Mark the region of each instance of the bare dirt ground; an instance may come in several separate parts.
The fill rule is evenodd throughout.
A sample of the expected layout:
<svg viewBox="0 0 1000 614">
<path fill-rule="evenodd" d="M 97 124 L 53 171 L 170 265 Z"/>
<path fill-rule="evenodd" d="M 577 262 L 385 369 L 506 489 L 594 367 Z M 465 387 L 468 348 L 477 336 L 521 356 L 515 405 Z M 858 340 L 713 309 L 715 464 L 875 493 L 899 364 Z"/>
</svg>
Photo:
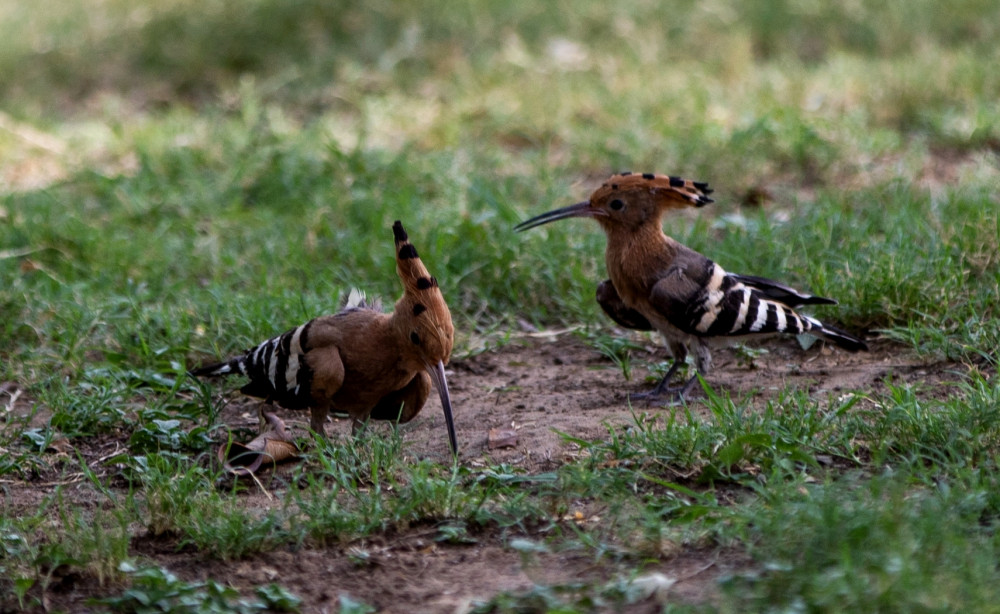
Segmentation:
<svg viewBox="0 0 1000 614">
<path fill-rule="evenodd" d="M 590 552 L 536 554 L 529 559 L 506 547 L 503 534 L 476 535 L 477 544 L 449 545 L 433 541 L 434 527 L 415 528 L 407 532 L 338 546 L 271 552 L 232 562 L 219 561 L 205 553 L 178 548 L 177 541 L 139 533 L 133 538 L 131 554 L 150 559 L 189 581 L 211 579 L 231 585 L 249 595 L 254 587 L 276 581 L 303 599 L 305 612 L 336 612 L 342 593 L 388 612 L 461 612 L 501 591 L 523 591 L 540 584 L 612 580 L 620 570 L 614 562 L 596 561 Z M 472 466 L 503 462 L 532 474 L 556 468 L 579 453 L 578 447 L 557 432 L 588 440 L 607 438 L 608 430 L 634 424 L 634 420 L 663 420 L 671 414 L 670 408 L 628 406 L 626 394 L 648 388 L 646 365 L 663 360 L 662 349 L 649 337 L 635 337 L 646 349 L 633 351 L 633 380 L 625 381 L 621 369 L 573 334 L 541 334 L 519 338 L 500 349 L 452 362 L 449 373 L 462 463 Z M 762 405 L 787 387 L 808 391 L 818 399 L 832 399 L 859 391 L 866 402 L 889 381 L 924 382 L 933 388 L 958 378 L 955 364 L 926 364 L 886 342 L 875 341 L 869 353 L 851 354 L 818 345 L 805 352 L 793 340 L 777 339 L 763 346 L 768 351 L 749 362 L 734 350 L 715 351 L 715 371 L 708 381 L 715 391 Z M 677 580 L 666 593 L 630 607 L 633 612 L 660 611 L 662 598 L 681 603 L 704 603 L 718 596 L 718 579 L 751 564 L 743 553 L 691 547 L 645 566 L 645 573 L 660 573 Z M 54 472 L 25 481 L 3 480 L 4 506 L 27 513 L 62 485 L 63 497 L 80 507 L 95 509 L 102 499 L 80 476 Z M 435 397 L 413 422 L 400 426 L 407 456 L 447 461 L 448 449 L 443 417 Z M 71 575 L 52 583 L 44 597 L 49 609 L 85 612 L 84 597 L 121 590 L 97 587 L 93 580 Z M 235 394 L 221 417 L 230 427 L 256 426 L 256 404 Z M 89 465 L 124 448 L 126 441 L 108 437 L 88 442 L 74 442 Z M 517 438 L 514 446 L 490 449 L 487 436 L 492 428 L 515 430 Z M 308 414 L 282 410 L 280 414 L 291 428 L 305 428 Z M 278 505 L 251 488 L 244 495 L 248 506 Z M 699 391 L 689 405 L 694 416 L 705 416 L 708 411 Z M 371 555 L 368 563 L 360 566 L 349 556 L 351 548 L 363 548 Z M 346 420 L 335 420 L 328 430 L 346 435 L 350 429 Z M 17 605 L 0 597 L 0 611 Z M 22 398 L 14 404 L 14 411 L 31 406 Z M 66 462 L 67 472 L 79 462 Z M 281 498 L 280 485 L 273 493 Z"/>
</svg>

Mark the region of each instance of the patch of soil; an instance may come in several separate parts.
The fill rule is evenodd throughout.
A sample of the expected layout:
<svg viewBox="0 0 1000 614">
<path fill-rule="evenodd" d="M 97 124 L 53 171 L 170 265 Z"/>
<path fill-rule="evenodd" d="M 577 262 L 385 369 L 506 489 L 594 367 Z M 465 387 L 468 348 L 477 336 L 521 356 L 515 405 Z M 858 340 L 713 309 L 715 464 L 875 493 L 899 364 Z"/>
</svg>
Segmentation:
<svg viewBox="0 0 1000 614">
<path fill-rule="evenodd" d="M 647 367 L 667 361 L 663 347 L 654 336 L 638 334 L 631 338 L 644 348 L 632 352 L 632 381 L 626 380 L 619 368 L 584 341 L 572 335 L 525 337 L 498 350 L 451 363 L 448 374 L 462 462 L 473 464 L 482 461 L 507 463 L 533 473 L 558 467 L 576 454 L 578 446 L 565 440 L 560 433 L 587 440 L 607 439 L 608 429 L 634 424 L 637 418 L 645 422 L 666 419 L 679 409 L 675 406 L 631 405 L 627 395 L 651 389 L 658 378 Z M 901 355 L 899 347 L 887 342 L 874 341 L 871 352 L 853 354 L 818 344 L 806 352 L 800 349 L 794 340 L 776 339 L 763 346 L 765 352 L 750 361 L 729 347 L 713 351 L 715 368 L 706 381 L 715 392 L 736 399 L 752 398 L 754 405 L 762 406 L 786 389 L 806 390 L 813 398 L 834 400 L 855 392 L 866 394 L 884 389 L 886 381 L 937 384 L 959 378 L 947 369 L 955 365 L 927 365 L 912 356 Z M 433 397 L 418 417 L 401 427 L 407 454 L 444 460 L 448 454 L 446 431 L 440 405 Z M 513 429 L 518 436 L 515 447 L 490 449 L 488 438 L 491 429 Z M 696 388 L 687 405 L 693 416 L 707 418 L 709 413 L 702 391 Z M 303 413 L 283 412 L 289 423 L 305 428 L 308 419 Z M 327 430 L 349 433 L 347 420 L 336 420 Z M 248 408 L 241 412 L 255 425 L 256 409 Z M 369 428 L 390 428 L 382 423 Z"/>
<path fill-rule="evenodd" d="M 567 584 L 576 582 L 605 583 L 624 576 L 635 566 L 595 560 L 592 553 L 581 552 L 521 554 L 503 547 L 500 534 L 480 534 L 475 545 L 442 545 L 431 540 L 436 531 L 413 531 L 392 539 L 365 539 L 345 548 L 281 550 L 230 562 L 208 560 L 192 554 L 146 554 L 187 581 L 220 580 L 249 592 L 251 588 L 276 582 L 303 599 L 303 612 L 337 611 L 341 595 L 375 606 L 379 612 L 464 612 L 502 592 L 520 593 L 531 590 L 535 585 Z M 720 576 L 746 570 L 749 564 L 746 556 L 734 552 L 697 549 L 643 567 L 643 575 L 659 573 L 675 580 L 668 593 L 636 605 L 630 612 L 660 612 L 664 598 L 676 603 L 704 603 L 716 597 L 715 584 Z"/>
<path fill-rule="evenodd" d="M 527 557 L 504 546 L 506 537 L 497 531 L 478 534 L 472 545 L 448 545 L 433 541 L 434 531 L 419 527 L 399 535 L 377 537 L 342 546 L 275 551 L 232 562 L 215 560 L 200 552 L 178 551 L 171 538 L 136 535 L 131 554 L 156 561 L 187 581 L 210 579 L 230 584 L 248 596 L 255 587 L 275 581 L 304 599 L 303 612 L 335 612 L 344 593 L 386 612 L 465 612 L 476 600 L 486 600 L 501 591 L 526 591 L 538 584 L 612 580 L 627 568 L 587 552 L 537 553 Z M 532 473 L 550 470 L 574 458 L 579 447 L 559 434 L 590 440 L 607 438 L 609 429 L 670 416 L 674 408 L 631 407 L 627 393 L 649 389 L 649 367 L 665 360 L 662 348 L 650 334 L 629 337 L 643 348 L 632 353 L 633 380 L 627 381 L 616 365 L 574 334 L 524 336 L 500 349 L 451 362 L 449 375 L 462 463 L 473 466 L 502 462 Z M 815 398 L 835 402 L 842 396 L 858 392 L 864 404 L 889 381 L 926 382 L 930 395 L 947 395 L 946 382 L 959 379 L 948 364 L 927 365 L 886 342 L 873 342 L 871 352 L 852 354 L 818 344 L 805 352 L 793 340 L 777 339 L 763 346 L 767 351 L 751 359 L 733 349 L 715 350 L 715 369 L 707 381 L 714 391 L 763 406 L 788 387 L 806 391 Z M 624 609 L 637 612 L 660 611 L 663 597 L 675 603 L 706 603 L 717 598 L 719 577 L 748 569 L 750 562 L 742 552 L 712 551 L 691 547 L 647 564 L 643 573 L 657 572 L 678 580 L 659 601 L 654 597 Z M 66 473 L 58 481 L 46 477 L 0 484 L 6 507 L 27 513 L 62 482 L 64 498 L 83 508 L 100 509 L 102 498 L 87 482 Z M 401 427 L 405 455 L 448 462 L 449 453 L 443 416 L 434 394 L 422 414 Z M 86 612 L 85 596 L 116 591 L 115 587 L 98 588 L 92 580 L 67 578 L 45 594 L 47 608 Z M 257 403 L 236 393 L 220 418 L 231 428 L 257 429 Z M 124 447 L 124 440 L 107 439 L 73 443 L 90 466 Z M 290 428 L 305 431 L 308 412 L 277 410 Z M 515 432 L 514 446 L 490 448 L 490 429 Z M 281 505 L 280 495 L 273 503 L 253 487 L 245 496 L 249 506 Z M 693 417 L 706 417 L 708 410 L 700 389 L 688 404 Z M 338 437 L 349 436 L 349 421 L 334 419 L 327 431 Z M 0 599 L 0 610 L 17 605 Z M 390 425 L 376 423 L 368 428 L 387 429 Z"/>
</svg>

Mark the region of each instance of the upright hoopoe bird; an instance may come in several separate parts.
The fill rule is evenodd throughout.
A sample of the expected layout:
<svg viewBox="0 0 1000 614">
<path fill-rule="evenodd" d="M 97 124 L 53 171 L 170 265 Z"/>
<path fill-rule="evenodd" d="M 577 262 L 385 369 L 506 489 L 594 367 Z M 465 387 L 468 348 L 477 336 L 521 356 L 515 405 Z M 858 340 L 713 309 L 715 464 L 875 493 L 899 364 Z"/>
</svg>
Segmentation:
<svg viewBox="0 0 1000 614">
<path fill-rule="evenodd" d="M 606 265 L 610 278 L 597 287 L 597 300 L 608 316 L 624 327 L 641 330 L 659 330 L 675 360 L 667 373 L 652 391 L 631 398 L 654 400 L 669 396 L 682 400 L 693 388 L 697 375 L 675 388 L 669 384 L 692 348 L 697 370 L 704 376 L 711 370 L 710 344 L 724 339 L 782 333 L 807 333 L 827 339 L 848 351 L 868 350 L 864 341 L 794 310 L 798 305 L 837 304 L 834 300 L 805 294 L 778 282 L 758 277 L 730 274 L 714 262 L 662 233 L 661 220 L 664 211 L 688 206 L 701 207 L 713 201 L 707 195 L 713 191 L 706 184 L 663 175 L 623 173 L 614 175 L 591 194 L 590 200 L 539 215 L 515 227 L 518 232 L 567 217 L 587 217 L 595 219 L 607 234 Z"/>
<path fill-rule="evenodd" d="M 419 413 L 429 396 L 432 380 L 439 393 L 452 451 L 458 453 L 449 392 L 444 369 L 452 351 L 454 330 L 449 310 L 435 278 L 430 276 L 400 222 L 393 224 L 397 271 L 405 289 L 391 314 L 352 298 L 345 309 L 335 314 L 318 317 L 223 362 L 194 369 L 190 373 L 195 376 L 246 375 L 250 380 L 240 391 L 290 409 L 311 409 L 311 429 L 325 436 L 325 421 L 331 409 L 351 415 L 355 433 L 370 419 L 409 421 Z"/>
</svg>

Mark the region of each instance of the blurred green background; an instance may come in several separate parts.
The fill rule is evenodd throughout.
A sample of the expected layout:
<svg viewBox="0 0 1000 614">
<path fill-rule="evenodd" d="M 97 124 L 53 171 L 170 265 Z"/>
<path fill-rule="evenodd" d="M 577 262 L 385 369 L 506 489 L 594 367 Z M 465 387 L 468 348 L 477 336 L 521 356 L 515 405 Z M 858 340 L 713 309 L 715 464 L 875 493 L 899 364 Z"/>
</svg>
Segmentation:
<svg viewBox="0 0 1000 614">
<path fill-rule="evenodd" d="M 841 299 L 835 318 L 857 330 L 902 330 L 906 339 L 968 327 L 968 317 L 995 309 L 981 302 L 956 315 L 949 310 L 986 288 L 939 283 L 996 273 L 996 232 L 995 195 L 1000 125 L 999 6 L 993 2 L 818 3 L 814 2 L 620 2 L 609 12 L 606 3 L 467 2 L 63 1 L 45 8 L 7 0 L 0 4 L 0 181 L 1 351 L 21 364 L 48 352 L 78 366 L 85 347 L 135 354 L 129 336 L 178 354 L 225 351 L 333 308 L 352 284 L 395 297 L 387 228 L 402 218 L 453 306 L 463 337 L 507 327 L 516 315 L 541 324 L 565 321 L 603 322 L 591 298 L 603 273 L 601 233 L 586 222 L 568 222 L 520 237 L 509 229 L 527 216 L 583 198 L 608 173 L 628 169 L 679 174 L 710 182 L 719 196 L 712 208 L 667 222 L 668 231 L 735 271 L 779 277 Z"/>
</svg>

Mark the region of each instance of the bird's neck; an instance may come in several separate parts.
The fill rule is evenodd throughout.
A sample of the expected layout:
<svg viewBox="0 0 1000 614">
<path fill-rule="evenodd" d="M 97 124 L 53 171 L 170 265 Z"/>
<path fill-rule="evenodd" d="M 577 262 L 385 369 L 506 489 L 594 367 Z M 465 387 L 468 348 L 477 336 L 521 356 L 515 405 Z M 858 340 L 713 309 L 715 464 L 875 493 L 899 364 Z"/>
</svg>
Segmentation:
<svg viewBox="0 0 1000 614">
<path fill-rule="evenodd" d="M 394 310 L 388 316 L 385 323 L 386 327 L 394 335 L 402 339 L 406 337 L 413 328 L 413 317 L 411 314 L 412 307 L 408 304 L 401 301 L 396 303 Z"/>
<path fill-rule="evenodd" d="M 644 298 L 648 296 L 653 284 L 660 278 L 661 272 L 667 269 L 674 258 L 677 250 L 677 242 L 663 233 L 658 219 L 631 231 L 609 231 L 606 253 L 606 265 L 609 276 L 626 304 L 633 308 Z"/>
</svg>

